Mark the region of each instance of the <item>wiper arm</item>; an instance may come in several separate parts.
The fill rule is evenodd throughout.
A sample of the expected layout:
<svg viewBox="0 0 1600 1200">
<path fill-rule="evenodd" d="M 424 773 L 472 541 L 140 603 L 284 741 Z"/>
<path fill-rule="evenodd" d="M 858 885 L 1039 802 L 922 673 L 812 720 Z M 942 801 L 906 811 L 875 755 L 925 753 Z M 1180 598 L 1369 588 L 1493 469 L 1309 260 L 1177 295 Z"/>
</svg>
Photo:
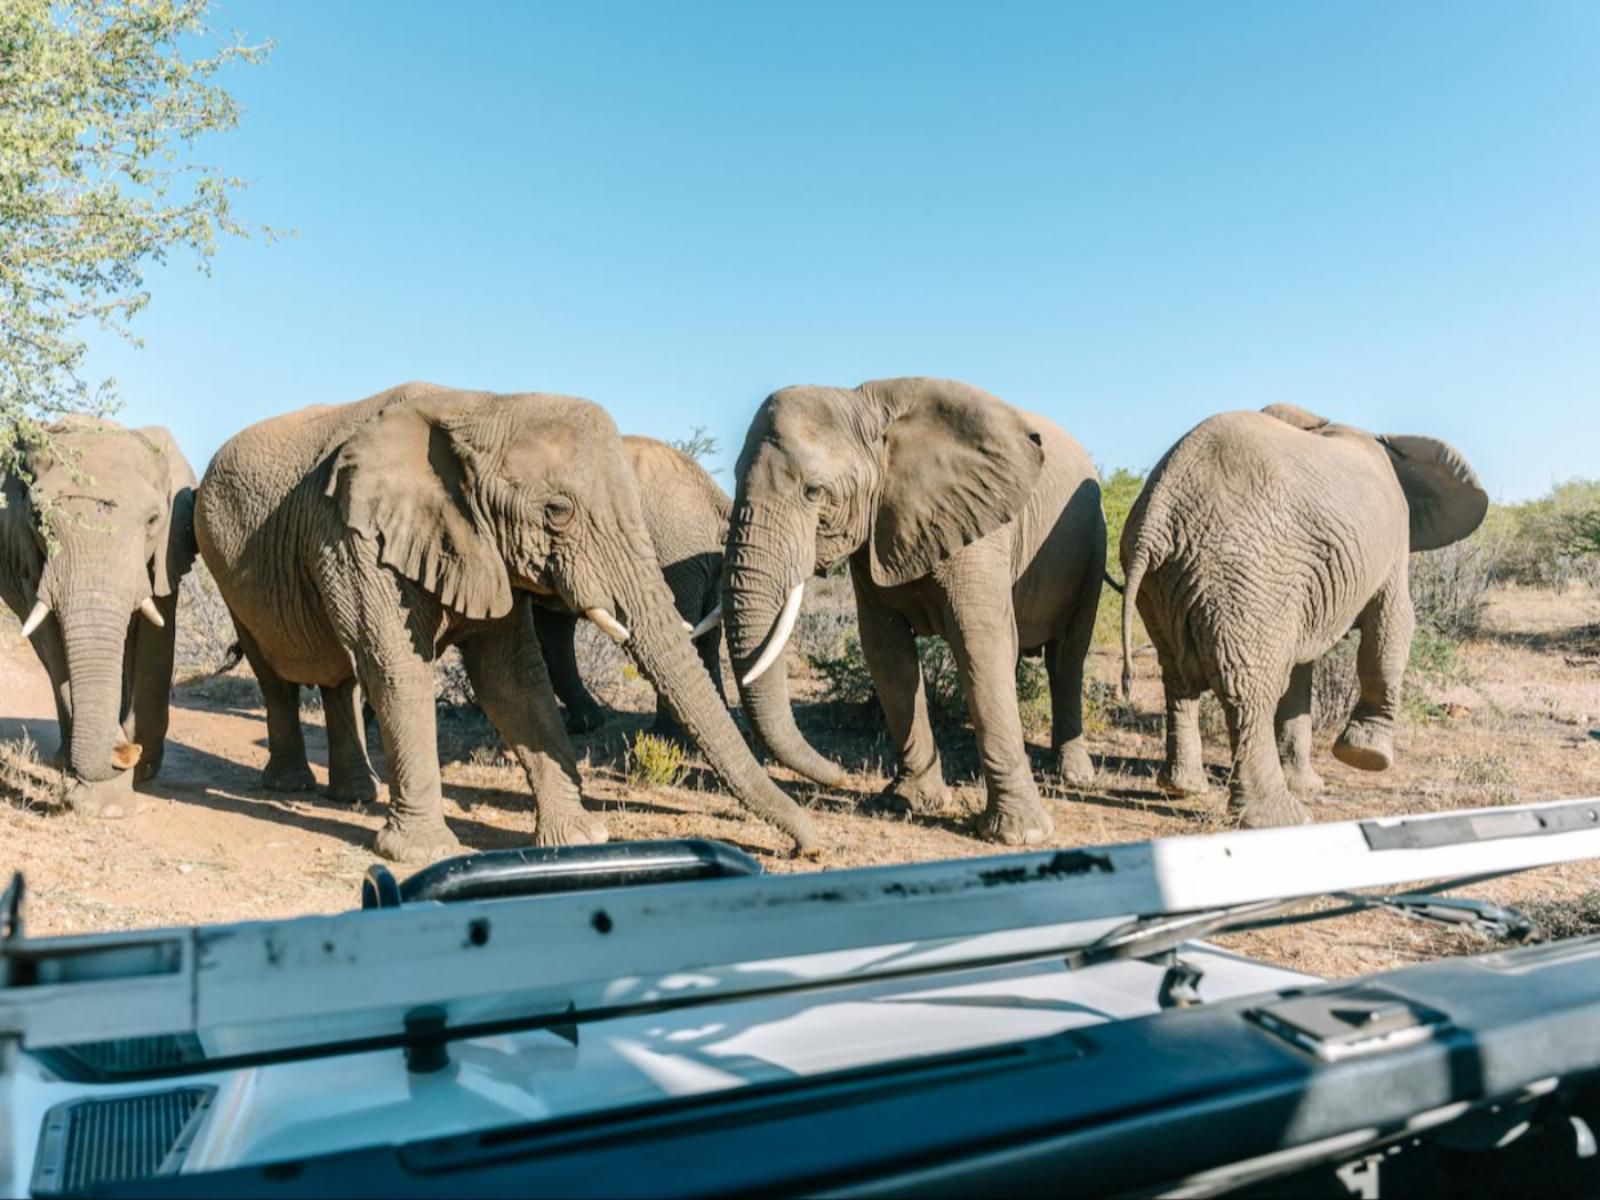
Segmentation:
<svg viewBox="0 0 1600 1200">
<path fill-rule="evenodd" d="M 1445 881 L 1432 890 L 1392 895 L 1366 895 L 1350 892 L 1331 892 L 1318 896 L 1259 901 L 1189 913 L 1139 918 L 1118 926 L 1091 943 L 1067 952 L 1062 961 L 1072 970 L 1117 960 L 1163 961 L 1169 966 L 1160 988 L 1161 1007 L 1183 1007 L 1200 1002 L 1196 988 L 1202 976 L 1200 969 L 1175 957 L 1182 943 L 1217 933 L 1264 929 L 1337 917 L 1377 909 L 1418 920 L 1430 921 L 1475 932 L 1485 937 L 1526 943 L 1545 940 L 1546 934 L 1534 920 L 1518 910 L 1489 901 L 1443 896 L 1442 892 L 1519 872 L 1506 871 Z M 1343 901 L 1345 906 L 1308 913 L 1290 913 L 1294 908 L 1324 897 Z"/>
</svg>

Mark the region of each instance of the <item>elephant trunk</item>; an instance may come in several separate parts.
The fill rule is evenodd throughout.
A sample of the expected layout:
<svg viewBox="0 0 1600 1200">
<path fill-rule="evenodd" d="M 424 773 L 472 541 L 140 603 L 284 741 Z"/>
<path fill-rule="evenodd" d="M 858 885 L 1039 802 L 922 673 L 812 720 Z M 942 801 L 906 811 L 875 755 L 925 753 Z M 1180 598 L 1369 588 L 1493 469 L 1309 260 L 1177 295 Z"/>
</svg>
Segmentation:
<svg viewBox="0 0 1600 1200">
<path fill-rule="evenodd" d="M 635 581 L 630 593 L 618 596 L 631 627 L 627 647 L 642 674 L 651 683 L 685 732 L 703 751 L 716 774 L 746 808 L 793 838 L 796 854 L 814 851 L 817 836 L 808 816 L 771 780 L 753 757 L 728 712 L 686 631 L 664 582 L 658 579 Z"/>
<path fill-rule="evenodd" d="M 55 609 L 62 635 L 70 684 L 72 726 L 69 756 L 72 773 L 78 780 L 93 783 L 107 780 L 137 762 L 138 750 L 124 745 L 121 728 L 125 649 L 132 606 L 118 597 L 101 593 L 76 593 L 64 608 Z"/>
<path fill-rule="evenodd" d="M 780 632 L 778 625 L 795 580 L 768 567 L 769 555 L 753 543 L 750 524 L 737 521 L 732 529 L 723 577 L 723 622 L 742 705 L 758 739 L 783 765 L 824 786 L 837 787 L 845 781 L 845 771 L 812 747 L 795 723 L 788 690 L 786 661 L 781 653 L 755 678 L 745 681 Z M 804 572 L 793 567 L 792 573 L 803 580 Z"/>
</svg>

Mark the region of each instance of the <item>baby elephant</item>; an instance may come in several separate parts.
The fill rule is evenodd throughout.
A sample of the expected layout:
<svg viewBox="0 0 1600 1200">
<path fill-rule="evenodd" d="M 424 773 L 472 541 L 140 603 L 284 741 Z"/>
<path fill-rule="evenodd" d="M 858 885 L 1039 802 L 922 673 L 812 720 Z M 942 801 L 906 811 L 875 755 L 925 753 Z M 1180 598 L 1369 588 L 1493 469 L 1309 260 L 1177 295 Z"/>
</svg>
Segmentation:
<svg viewBox="0 0 1600 1200">
<path fill-rule="evenodd" d="M 1174 794 L 1194 794 L 1205 788 L 1198 725 L 1199 698 L 1208 689 L 1216 694 L 1226 714 L 1234 756 L 1230 808 L 1247 828 L 1302 823 L 1310 819 L 1296 792 L 1314 791 L 1318 783 L 1309 763 L 1313 663 L 1353 627 L 1359 628 L 1360 699 L 1334 750 L 1336 758 L 1362 770 L 1384 770 L 1393 763 L 1393 731 L 1413 629 L 1407 554 L 1439 548 L 1471 535 L 1485 516 L 1488 498 L 1464 457 L 1443 441 L 1417 436 L 1374 435 L 1287 405 L 1272 405 L 1261 412 L 1227 412 L 1206 420 L 1181 439 L 1156 466 L 1129 514 L 1120 545 L 1126 584 L 1123 618 L 1124 690 L 1129 686 L 1133 607 L 1136 603 L 1158 654 L 1167 704 L 1167 757 L 1159 782 Z"/>
<path fill-rule="evenodd" d="M 720 662 L 720 583 L 731 502 L 709 473 L 692 458 L 664 442 L 641 436 L 623 436 L 623 449 L 639 486 L 645 524 L 676 609 L 696 639 L 700 657 L 718 693 L 722 693 Z M 534 612 L 535 626 L 554 690 L 567 709 L 566 724 L 571 732 L 588 732 L 601 727 L 607 715 L 586 688 L 577 666 L 573 644 L 579 615 L 561 608 L 554 597 L 544 598 Z M 663 737 L 682 738 L 682 728 L 658 695 L 654 731 Z"/>
<path fill-rule="evenodd" d="M 108 818 L 132 814 L 132 784 L 154 777 L 162 761 L 167 730 L 179 583 L 194 561 L 193 471 L 165 428 L 133 429 L 95 418 L 76 417 L 51 427 L 47 445 L 17 447 L 22 473 L 8 471 L 3 478 L 4 507 L 0 507 L 0 597 L 16 612 L 51 680 L 60 728 L 59 762 L 70 771 L 69 803 L 80 811 Z"/>
</svg>

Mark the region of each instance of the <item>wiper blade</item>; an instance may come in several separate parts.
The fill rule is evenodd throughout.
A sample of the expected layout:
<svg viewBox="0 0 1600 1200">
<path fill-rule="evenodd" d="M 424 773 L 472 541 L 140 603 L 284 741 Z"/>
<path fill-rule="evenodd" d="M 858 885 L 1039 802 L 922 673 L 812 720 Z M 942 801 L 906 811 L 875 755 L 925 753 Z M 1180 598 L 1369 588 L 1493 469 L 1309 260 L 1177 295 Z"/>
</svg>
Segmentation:
<svg viewBox="0 0 1600 1200">
<path fill-rule="evenodd" d="M 1526 942 L 1543 941 L 1546 935 L 1536 922 L 1519 910 L 1489 901 L 1445 896 L 1440 893 L 1520 872 L 1506 871 L 1447 880 L 1426 891 L 1372 895 L 1337 890 L 1317 896 L 1258 901 L 1197 912 L 1139 918 L 1116 927 L 1089 944 L 1066 953 L 1063 960 L 1071 970 L 1124 959 L 1151 960 L 1167 956 L 1184 942 L 1223 932 L 1239 932 L 1328 919 L 1376 909 L 1419 920 L 1430 921 L 1472 931 L 1489 938 Z M 1344 906 L 1297 914 L 1291 910 L 1320 899 L 1343 900 Z"/>
</svg>

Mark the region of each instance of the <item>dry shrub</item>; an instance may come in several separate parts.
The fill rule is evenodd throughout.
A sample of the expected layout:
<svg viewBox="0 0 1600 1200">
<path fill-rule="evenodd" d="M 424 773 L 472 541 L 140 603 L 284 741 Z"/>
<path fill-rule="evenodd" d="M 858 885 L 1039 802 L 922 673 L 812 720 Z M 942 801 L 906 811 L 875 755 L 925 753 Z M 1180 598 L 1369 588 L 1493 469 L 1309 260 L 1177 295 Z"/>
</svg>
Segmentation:
<svg viewBox="0 0 1600 1200">
<path fill-rule="evenodd" d="M 1356 671 L 1357 639 L 1348 635 L 1317 661 L 1313 669 L 1312 702 L 1313 726 L 1317 732 L 1327 732 L 1340 727 L 1349 717 L 1359 697 L 1359 682 Z"/>
<path fill-rule="evenodd" d="M 0 741 L 0 801 L 29 811 L 52 806 L 60 801 L 65 791 L 65 779 L 63 773 L 42 760 L 32 739 L 25 731 L 17 738 Z"/>
<path fill-rule="evenodd" d="M 688 777 L 691 767 L 688 752 L 677 742 L 641 731 L 635 734 L 631 744 L 625 748 L 626 774 L 629 784 L 636 789 L 676 788 Z"/>
<path fill-rule="evenodd" d="M 175 673 L 179 678 L 217 673 L 236 663 L 234 652 L 237 635 L 231 616 L 212 576 L 202 560 L 197 558 L 192 571 L 184 580 L 180 589 L 175 638 Z"/>
<path fill-rule="evenodd" d="M 1480 629 L 1489 591 L 1495 580 L 1502 553 L 1500 540 L 1486 535 L 1475 535 L 1465 540 L 1437 550 L 1412 555 L 1410 562 L 1410 585 L 1417 625 L 1452 641 L 1474 636 Z"/>
</svg>

